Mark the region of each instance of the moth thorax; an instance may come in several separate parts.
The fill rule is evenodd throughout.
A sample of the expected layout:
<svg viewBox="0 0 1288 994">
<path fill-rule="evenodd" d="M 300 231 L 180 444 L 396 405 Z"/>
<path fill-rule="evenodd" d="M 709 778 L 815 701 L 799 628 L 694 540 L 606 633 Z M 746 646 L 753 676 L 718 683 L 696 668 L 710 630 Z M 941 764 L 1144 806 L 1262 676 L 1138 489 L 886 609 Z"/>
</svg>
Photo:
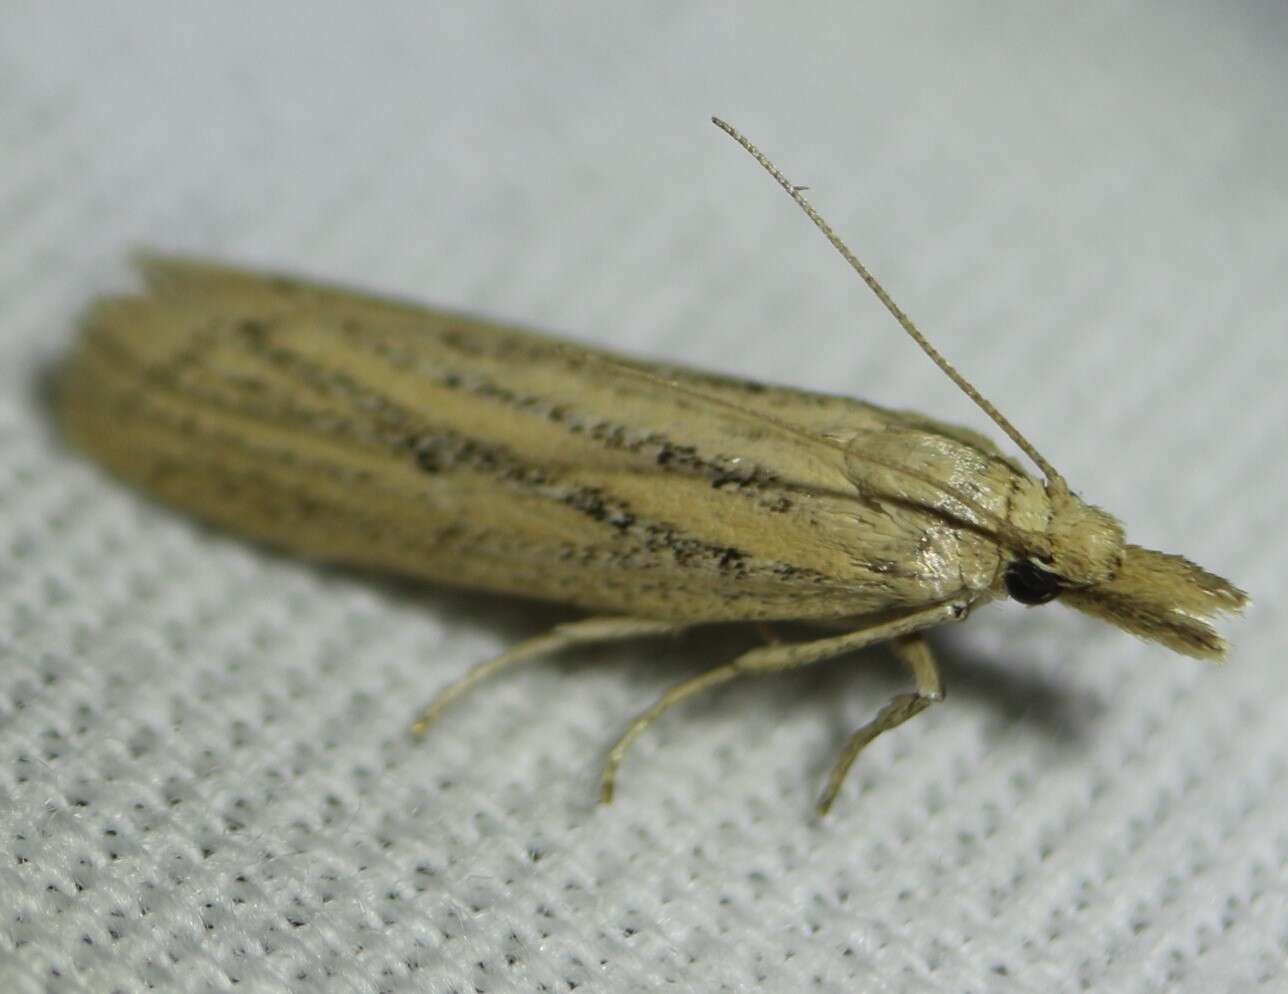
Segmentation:
<svg viewBox="0 0 1288 994">
<path fill-rule="evenodd" d="M 1122 526 L 1113 516 L 1096 507 L 1084 503 L 1076 496 L 1066 491 L 1052 494 L 1052 515 L 1048 528 L 1052 556 L 1051 569 L 1070 586 L 1081 587 L 1102 583 L 1113 577 L 1123 560 L 1124 538 Z"/>
</svg>

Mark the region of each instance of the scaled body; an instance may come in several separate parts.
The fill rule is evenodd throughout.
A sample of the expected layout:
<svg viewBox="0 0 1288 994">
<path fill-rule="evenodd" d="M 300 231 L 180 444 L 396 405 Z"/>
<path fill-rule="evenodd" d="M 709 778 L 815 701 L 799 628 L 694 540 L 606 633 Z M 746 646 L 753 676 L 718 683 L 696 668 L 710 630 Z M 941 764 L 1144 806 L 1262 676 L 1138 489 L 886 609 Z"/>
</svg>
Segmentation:
<svg viewBox="0 0 1288 994">
<path fill-rule="evenodd" d="M 561 601 L 592 610 L 683 621 L 836 619 L 998 593 L 1004 560 L 996 543 L 927 509 L 874 499 L 864 489 L 901 464 L 967 493 L 985 509 L 1026 528 L 1043 529 L 1050 509 L 1043 490 L 975 432 L 859 402 L 637 362 L 485 322 L 292 281 L 188 262 L 151 261 L 148 295 L 103 301 L 94 311 L 62 386 L 64 420 L 71 437 L 122 476 L 207 520 L 311 558 L 383 569 L 450 584 Z M 864 452 L 880 455 L 881 467 L 862 461 Z M 811 446 L 808 436 L 841 444 Z"/>
</svg>

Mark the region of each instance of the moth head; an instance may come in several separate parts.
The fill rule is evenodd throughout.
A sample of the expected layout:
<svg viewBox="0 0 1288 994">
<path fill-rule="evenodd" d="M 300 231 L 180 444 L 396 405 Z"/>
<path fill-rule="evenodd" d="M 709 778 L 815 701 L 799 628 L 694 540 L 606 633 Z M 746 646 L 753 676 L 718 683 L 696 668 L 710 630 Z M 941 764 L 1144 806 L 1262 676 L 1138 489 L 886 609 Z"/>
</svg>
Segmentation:
<svg viewBox="0 0 1288 994">
<path fill-rule="evenodd" d="M 1162 553 L 1124 542 L 1121 525 L 1108 513 L 1086 504 L 1062 487 L 1051 489 L 1052 507 L 1049 554 L 1016 557 L 1007 567 L 1003 580 L 1010 596 L 1024 604 L 1044 603 L 1057 598 L 1078 610 L 1111 623 L 1128 632 L 1188 656 L 1218 660 L 1226 654 L 1227 642 L 1205 621 L 1218 614 L 1241 611 L 1248 601 L 1246 594 L 1222 578 L 1177 555 Z"/>
</svg>

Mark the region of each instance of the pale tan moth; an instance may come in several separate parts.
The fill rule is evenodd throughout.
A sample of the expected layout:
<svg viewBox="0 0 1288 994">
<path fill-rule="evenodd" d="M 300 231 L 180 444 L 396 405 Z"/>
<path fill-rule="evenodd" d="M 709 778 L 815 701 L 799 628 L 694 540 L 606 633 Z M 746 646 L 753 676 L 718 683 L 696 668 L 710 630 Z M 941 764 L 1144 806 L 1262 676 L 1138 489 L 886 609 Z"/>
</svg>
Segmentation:
<svg viewBox="0 0 1288 994">
<path fill-rule="evenodd" d="M 1226 643 L 1203 619 L 1245 606 L 1244 592 L 1185 559 L 1126 543 L 1118 520 L 1081 500 L 1036 449 L 935 350 L 795 187 L 735 129 L 716 119 L 797 202 L 913 339 L 1043 473 L 1039 482 L 980 434 L 920 414 L 631 359 L 485 321 L 285 278 L 173 258 L 143 259 L 144 293 L 97 301 L 61 380 L 58 405 L 67 436 L 122 477 L 214 524 L 313 559 L 378 569 L 456 586 L 563 602 L 590 612 L 474 668 L 441 692 L 414 724 L 420 733 L 462 692 L 502 669 L 576 645 L 669 634 L 716 622 L 810 622 L 835 631 L 810 641 L 766 644 L 673 687 L 631 724 L 609 754 L 601 781 L 601 799 L 610 800 L 619 764 L 631 743 L 672 705 L 738 676 L 795 668 L 884 642 L 911 673 L 915 690 L 894 697 L 844 745 L 818 804 L 825 812 L 863 746 L 943 697 L 943 685 L 923 632 L 1000 597 L 1035 606 L 1055 599 L 1188 656 L 1220 660 Z"/>
</svg>

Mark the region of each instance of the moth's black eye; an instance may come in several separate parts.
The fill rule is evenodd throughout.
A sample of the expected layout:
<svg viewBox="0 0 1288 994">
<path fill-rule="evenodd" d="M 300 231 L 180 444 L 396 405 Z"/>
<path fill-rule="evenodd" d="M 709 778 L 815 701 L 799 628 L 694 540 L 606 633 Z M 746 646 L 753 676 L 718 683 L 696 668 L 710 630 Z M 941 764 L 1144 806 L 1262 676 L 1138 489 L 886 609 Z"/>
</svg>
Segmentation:
<svg viewBox="0 0 1288 994">
<path fill-rule="evenodd" d="M 1021 603 L 1028 605 L 1038 605 L 1051 601 L 1062 591 L 1061 580 L 1056 574 L 1043 569 L 1027 559 L 1019 559 L 1009 564 L 1004 575 L 1004 582 L 1010 597 Z"/>
</svg>

